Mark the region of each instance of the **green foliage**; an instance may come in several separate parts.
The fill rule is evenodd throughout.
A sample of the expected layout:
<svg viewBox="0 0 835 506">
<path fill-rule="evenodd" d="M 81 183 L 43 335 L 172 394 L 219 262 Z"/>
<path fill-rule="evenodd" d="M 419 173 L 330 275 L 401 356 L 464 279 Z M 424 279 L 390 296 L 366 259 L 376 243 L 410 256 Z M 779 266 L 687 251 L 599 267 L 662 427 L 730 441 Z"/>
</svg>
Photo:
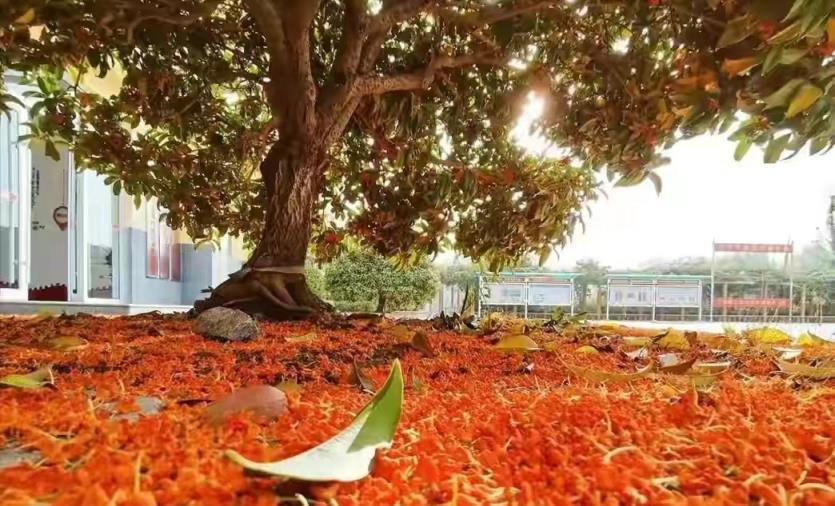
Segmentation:
<svg viewBox="0 0 835 506">
<path fill-rule="evenodd" d="M 307 262 L 305 266 L 305 275 L 308 288 L 316 295 L 323 299 L 327 299 L 327 290 L 325 284 L 325 275 L 323 270 L 313 262 Z"/>
<path fill-rule="evenodd" d="M 649 180 L 661 188 L 653 170 L 665 161 L 662 151 L 685 137 L 735 128 L 736 158 L 743 158 L 753 144 L 763 148 L 766 161 L 777 161 L 809 145 L 812 152 L 827 152 L 835 138 L 833 89 L 835 30 L 831 0 L 708 0 L 531 2 L 524 0 L 445 2 L 310 2 L 316 9 L 296 46 L 308 46 L 309 82 L 294 82 L 287 67 L 270 74 L 277 42 L 253 7 L 264 2 L 233 0 L 19 0 L 0 4 L 0 72 L 18 70 L 35 86 L 32 137 L 69 144 L 81 166 L 91 167 L 133 195 L 158 196 L 172 226 L 184 226 L 195 239 L 228 232 L 258 239 L 264 223 L 266 191 L 258 175 L 258 164 L 277 139 L 296 135 L 289 115 L 273 98 L 287 95 L 291 104 L 313 96 L 316 124 L 325 124 L 332 105 L 347 107 L 346 118 L 327 145 L 317 146 L 326 155 L 312 238 L 323 258 L 336 255 L 351 235 L 380 253 L 415 259 L 450 247 L 497 270 L 531 253 L 545 259 L 552 248 L 564 245 L 582 219 L 581 208 L 597 195 L 594 170 L 603 170 L 621 186 Z M 513 142 L 511 131 L 531 91 L 546 100 L 545 112 L 531 127 L 565 154 L 561 159 L 531 157 Z M 357 5 L 369 25 L 398 17 L 379 37 L 352 38 L 347 11 Z M 342 73 L 337 56 L 354 40 L 371 59 L 355 72 Z M 108 97 L 88 92 L 85 81 L 107 75 L 124 74 L 119 90 Z M 315 130 L 306 141 L 319 142 L 331 133 Z M 11 98 L 0 86 L 0 107 L 8 107 Z M 72 70 L 69 84 L 60 80 L 64 70 Z M 383 80 L 398 86 L 375 87 Z M 737 124 L 740 110 L 748 118 Z"/>
<path fill-rule="evenodd" d="M 337 304 L 338 308 L 346 310 L 372 310 L 383 311 L 416 309 L 430 300 L 437 290 L 438 276 L 426 262 L 398 267 L 381 256 L 362 249 L 353 249 L 342 255 L 326 267 L 324 279 L 328 294 Z"/>
</svg>

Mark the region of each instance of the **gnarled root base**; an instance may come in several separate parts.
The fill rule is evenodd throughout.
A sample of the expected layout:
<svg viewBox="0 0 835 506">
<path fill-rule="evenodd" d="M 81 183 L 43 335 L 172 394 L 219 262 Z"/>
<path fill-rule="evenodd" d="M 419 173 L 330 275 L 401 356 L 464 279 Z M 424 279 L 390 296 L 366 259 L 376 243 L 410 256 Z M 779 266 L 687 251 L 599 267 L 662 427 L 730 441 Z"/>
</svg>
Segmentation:
<svg viewBox="0 0 835 506">
<path fill-rule="evenodd" d="M 208 299 L 196 301 L 192 313 L 194 315 L 211 308 L 220 306 L 238 309 L 253 315 L 260 315 L 269 319 L 284 320 L 302 319 L 330 312 L 334 309 L 310 290 L 303 274 L 299 274 L 252 270 L 244 270 L 232 276 L 214 289 Z"/>
</svg>

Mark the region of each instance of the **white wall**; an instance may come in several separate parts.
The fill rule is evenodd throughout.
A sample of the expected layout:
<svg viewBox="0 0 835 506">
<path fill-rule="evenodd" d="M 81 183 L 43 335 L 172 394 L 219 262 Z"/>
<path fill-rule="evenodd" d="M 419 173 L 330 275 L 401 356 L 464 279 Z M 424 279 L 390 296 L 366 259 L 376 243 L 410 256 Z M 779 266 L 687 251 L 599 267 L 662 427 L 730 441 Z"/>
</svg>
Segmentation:
<svg viewBox="0 0 835 506">
<path fill-rule="evenodd" d="M 68 177 L 69 165 L 68 154 L 65 150 L 58 162 L 44 155 L 44 143 L 33 141 L 30 145 L 32 165 L 31 222 L 30 276 L 29 289 L 38 289 L 55 285 L 68 286 L 68 244 L 69 224 L 62 230 L 52 216 L 57 208 L 66 206 L 68 212 L 69 200 Z"/>
</svg>

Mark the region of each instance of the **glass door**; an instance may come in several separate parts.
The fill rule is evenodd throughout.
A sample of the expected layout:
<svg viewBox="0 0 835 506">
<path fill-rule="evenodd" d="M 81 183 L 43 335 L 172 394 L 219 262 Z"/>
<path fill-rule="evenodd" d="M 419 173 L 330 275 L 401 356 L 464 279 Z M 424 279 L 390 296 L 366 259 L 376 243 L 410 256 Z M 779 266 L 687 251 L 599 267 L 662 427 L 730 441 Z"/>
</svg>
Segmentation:
<svg viewBox="0 0 835 506">
<path fill-rule="evenodd" d="M 105 177 L 85 169 L 76 175 L 74 215 L 76 222 L 74 241 L 75 245 L 75 259 L 71 262 L 76 271 L 74 291 L 74 300 L 97 302 L 119 302 L 121 296 L 119 286 L 119 266 L 120 262 L 119 235 L 119 198 L 113 194 L 112 186 L 105 184 Z"/>
<path fill-rule="evenodd" d="M 17 109 L 13 109 L 6 114 L 0 114 L 0 299 L 26 300 L 28 295 L 28 232 L 30 227 L 29 220 L 28 192 L 29 170 L 29 153 L 25 143 L 18 141 L 23 132 L 24 113 Z"/>
</svg>

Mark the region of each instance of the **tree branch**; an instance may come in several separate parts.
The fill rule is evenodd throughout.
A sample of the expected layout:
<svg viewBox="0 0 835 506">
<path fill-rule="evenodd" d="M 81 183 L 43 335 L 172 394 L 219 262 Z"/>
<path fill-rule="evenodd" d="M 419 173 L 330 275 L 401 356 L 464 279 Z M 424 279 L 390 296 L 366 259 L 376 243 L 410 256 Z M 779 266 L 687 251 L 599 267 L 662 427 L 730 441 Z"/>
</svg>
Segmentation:
<svg viewBox="0 0 835 506">
<path fill-rule="evenodd" d="M 257 25 L 264 36 L 270 53 L 271 60 L 276 60 L 283 66 L 286 61 L 286 44 L 284 31 L 279 9 L 275 2 L 271 0 L 247 0 L 247 4 L 250 12 L 255 20 Z"/>
<path fill-rule="evenodd" d="M 283 136 L 288 140 L 297 139 L 303 142 L 310 138 L 316 123 L 315 109 L 317 88 L 312 75 L 310 56 L 310 26 L 319 7 L 319 0 L 246 0 L 250 12 L 265 38 L 270 54 L 270 82 L 266 90 L 273 114 L 279 118 L 281 132 L 291 134 Z"/>
<path fill-rule="evenodd" d="M 196 12 L 185 16 L 179 15 L 175 13 L 169 14 L 162 13 L 160 8 L 146 10 L 138 13 L 138 15 L 125 26 L 127 42 L 132 45 L 134 39 L 134 32 L 141 23 L 148 21 L 156 21 L 177 26 L 188 26 L 205 17 L 210 17 L 217 7 L 221 4 L 221 0 L 210 0 L 203 4 L 196 6 Z M 172 9 L 178 11 L 180 10 L 179 6 L 171 5 Z M 127 7 L 136 7 L 133 3 Z M 126 7 L 123 3 L 121 7 Z"/>
<path fill-rule="evenodd" d="M 341 41 L 326 85 L 321 93 L 317 107 L 317 120 L 325 131 L 331 131 L 331 124 L 337 117 L 337 110 L 348 100 L 353 92 L 354 78 L 357 72 L 362 53 L 363 46 L 367 35 L 368 21 L 366 0 L 344 0 L 345 8 Z"/>
<path fill-rule="evenodd" d="M 462 14 L 448 8 L 444 9 L 437 9 L 434 13 L 440 17 L 450 22 L 461 25 L 474 27 L 478 27 L 491 24 L 525 14 L 536 12 L 553 6 L 566 4 L 564 0 L 520 0 L 513 5 L 508 7 L 499 7 L 487 6 L 474 13 L 468 14 Z"/>
<path fill-rule="evenodd" d="M 504 56 L 497 56 L 493 53 L 474 53 L 455 57 L 443 56 L 433 58 L 427 66 L 414 72 L 385 76 L 365 76 L 359 79 L 357 86 L 357 93 L 364 95 L 382 94 L 387 92 L 426 89 L 431 85 L 439 71 L 459 68 L 472 65 L 506 66 L 509 62 L 509 58 Z"/>
<path fill-rule="evenodd" d="M 372 33 L 381 31 L 385 32 L 396 24 L 412 18 L 423 10 L 432 3 L 436 3 L 437 0 L 402 0 L 396 3 L 386 2 L 383 8 L 373 19 L 371 23 L 370 30 Z"/>
<path fill-rule="evenodd" d="M 345 11 L 340 45 L 335 58 L 331 75 L 335 80 L 344 82 L 346 77 L 356 72 L 368 28 L 367 6 L 365 0 L 345 0 Z"/>
</svg>

